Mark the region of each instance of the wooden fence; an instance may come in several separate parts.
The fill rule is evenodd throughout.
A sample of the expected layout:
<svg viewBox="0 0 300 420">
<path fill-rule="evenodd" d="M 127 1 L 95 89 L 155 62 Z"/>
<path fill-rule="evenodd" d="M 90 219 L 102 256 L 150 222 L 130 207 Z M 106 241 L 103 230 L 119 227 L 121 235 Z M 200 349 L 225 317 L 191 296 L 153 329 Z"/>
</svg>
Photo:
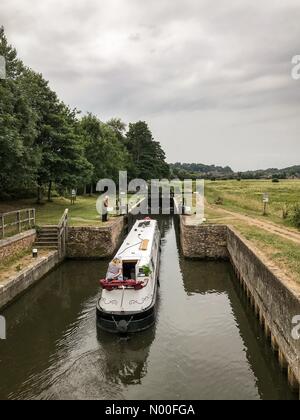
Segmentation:
<svg viewBox="0 0 300 420">
<path fill-rule="evenodd" d="M 36 213 L 35 209 L 21 209 L 21 210 L 5 213 L 0 214 L 0 239 L 2 239 L 32 228 L 36 225 Z"/>
</svg>

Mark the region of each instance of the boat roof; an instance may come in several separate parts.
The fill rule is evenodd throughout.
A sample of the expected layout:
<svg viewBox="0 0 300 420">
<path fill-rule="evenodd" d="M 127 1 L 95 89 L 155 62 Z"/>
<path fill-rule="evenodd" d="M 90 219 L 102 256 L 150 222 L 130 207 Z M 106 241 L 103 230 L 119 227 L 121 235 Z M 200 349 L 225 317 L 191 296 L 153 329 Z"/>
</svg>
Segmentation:
<svg viewBox="0 0 300 420">
<path fill-rule="evenodd" d="M 145 260 L 149 259 L 151 255 L 152 246 L 154 241 L 157 224 L 157 220 L 148 219 L 140 220 L 135 223 L 132 229 L 127 237 L 116 255 L 117 258 L 128 261 Z"/>
</svg>

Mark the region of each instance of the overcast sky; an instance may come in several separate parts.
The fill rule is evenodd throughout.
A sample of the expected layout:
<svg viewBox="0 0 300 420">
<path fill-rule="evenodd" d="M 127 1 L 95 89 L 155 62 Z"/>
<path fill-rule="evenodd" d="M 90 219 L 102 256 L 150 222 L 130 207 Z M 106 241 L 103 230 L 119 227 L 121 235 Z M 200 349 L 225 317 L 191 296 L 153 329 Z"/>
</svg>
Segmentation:
<svg viewBox="0 0 300 420">
<path fill-rule="evenodd" d="M 291 78 L 292 57 L 300 53 L 300 4 L 298 0 L 195 0 L 0 0 L 0 24 L 4 25 L 10 42 L 14 44 L 24 62 L 35 70 L 41 72 L 66 103 L 85 112 L 90 111 L 96 114 L 104 121 L 112 117 L 120 117 L 127 122 L 147 120 L 156 138 L 163 144 L 169 162 L 179 161 L 229 165 L 238 170 L 288 166 L 300 163 L 300 80 L 296 81 Z"/>
</svg>

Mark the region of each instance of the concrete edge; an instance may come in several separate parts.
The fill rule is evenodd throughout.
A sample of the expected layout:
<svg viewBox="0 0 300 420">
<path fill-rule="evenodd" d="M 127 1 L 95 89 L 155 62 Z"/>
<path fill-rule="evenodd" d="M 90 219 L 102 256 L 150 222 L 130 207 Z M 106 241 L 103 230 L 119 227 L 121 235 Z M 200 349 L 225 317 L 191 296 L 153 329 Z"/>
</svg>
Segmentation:
<svg viewBox="0 0 300 420">
<path fill-rule="evenodd" d="M 52 251 L 48 256 L 42 257 L 40 261 L 35 265 L 31 267 L 27 268 L 23 270 L 15 276 L 10 277 L 6 284 L 0 286 L 0 309 L 3 309 L 9 305 L 27 291 L 31 287 L 33 286 L 44 277 L 51 271 L 59 265 L 61 261 L 59 258 L 58 251 Z"/>
<path fill-rule="evenodd" d="M 31 236 L 36 234 L 36 230 L 34 229 L 32 229 L 25 232 L 20 233 L 10 237 L 3 239 L 0 240 L 0 247 L 4 247 L 12 244 L 19 241 L 27 238 Z"/>
</svg>

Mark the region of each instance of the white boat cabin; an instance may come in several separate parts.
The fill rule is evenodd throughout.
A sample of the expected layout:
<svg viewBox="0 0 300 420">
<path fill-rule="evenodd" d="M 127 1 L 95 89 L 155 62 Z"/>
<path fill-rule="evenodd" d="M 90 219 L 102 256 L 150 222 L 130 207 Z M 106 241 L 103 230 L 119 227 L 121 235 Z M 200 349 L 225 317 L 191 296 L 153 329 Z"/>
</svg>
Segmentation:
<svg viewBox="0 0 300 420">
<path fill-rule="evenodd" d="M 103 289 L 100 301 L 100 309 L 108 313 L 134 313 L 144 311 L 148 309 L 155 303 L 159 270 L 160 252 L 160 233 L 157 221 L 150 219 L 146 219 L 137 221 L 114 258 L 121 260 L 122 266 L 122 276 L 119 280 L 117 286 L 111 290 Z M 142 287 L 139 289 L 125 285 L 127 280 L 131 280 L 142 283 Z"/>
</svg>

